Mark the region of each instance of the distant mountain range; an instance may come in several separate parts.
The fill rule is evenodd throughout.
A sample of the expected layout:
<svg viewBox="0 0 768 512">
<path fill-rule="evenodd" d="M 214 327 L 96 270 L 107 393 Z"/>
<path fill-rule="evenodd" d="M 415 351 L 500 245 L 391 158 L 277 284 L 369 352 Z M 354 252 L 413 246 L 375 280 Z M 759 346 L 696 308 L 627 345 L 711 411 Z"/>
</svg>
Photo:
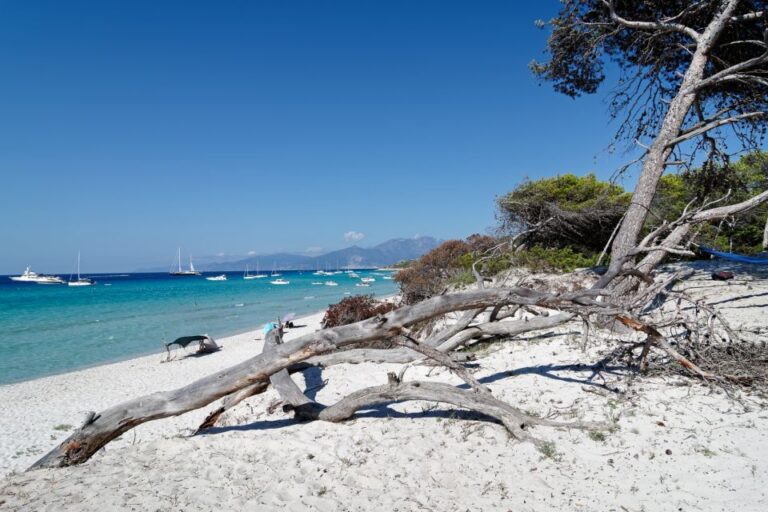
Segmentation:
<svg viewBox="0 0 768 512">
<path fill-rule="evenodd" d="M 348 268 L 363 268 L 384 267 L 405 260 L 415 259 L 439 245 L 440 241 L 432 237 L 426 236 L 412 238 L 399 238 L 390 240 L 369 248 L 354 246 L 315 256 L 287 253 L 280 253 L 252 256 L 234 260 L 205 262 L 206 258 L 196 259 L 196 267 L 202 271 L 233 271 L 244 270 L 247 266 L 254 272 L 257 264 L 261 270 L 272 270 L 273 268 L 283 270 L 306 270 Z M 143 269 L 147 271 L 164 271 L 168 269 Z"/>
</svg>

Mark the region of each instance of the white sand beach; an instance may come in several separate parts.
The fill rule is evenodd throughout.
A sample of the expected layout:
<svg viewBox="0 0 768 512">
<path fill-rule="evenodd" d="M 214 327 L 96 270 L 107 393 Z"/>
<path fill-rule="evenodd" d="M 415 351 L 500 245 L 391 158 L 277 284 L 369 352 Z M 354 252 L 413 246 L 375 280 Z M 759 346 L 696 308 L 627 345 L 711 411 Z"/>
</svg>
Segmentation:
<svg viewBox="0 0 768 512">
<path fill-rule="evenodd" d="M 0 481 L 0 510 L 445 510 L 584 511 L 762 511 L 768 509 L 768 416 L 765 396 L 740 392 L 730 398 L 723 390 L 681 377 L 633 377 L 616 367 L 597 373 L 589 365 L 612 347 L 594 342 L 582 353 L 576 323 L 546 333 L 493 344 L 481 351 L 473 374 L 500 398 L 524 410 L 553 418 L 615 421 L 616 429 L 596 436 L 580 431 L 536 427 L 532 434 L 552 442 L 548 453 L 510 438 L 503 426 L 444 405 L 415 401 L 365 411 L 345 423 L 298 423 L 274 404 L 278 399 L 273 389 L 245 401 L 227 413 L 221 426 L 204 435 L 190 436 L 213 405 L 177 417 L 146 423 L 122 436 L 84 465 L 56 470 L 20 472 L 69 434 L 88 410 L 98 410 L 150 392 L 175 388 L 252 356 L 261 350 L 260 331 L 221 340 L 224 350 L 204 357 L 189 357 L 161 364 L 162 354 L 1 387 L 0 398 L 5 410 L 0 421 L 0 470 L 10 474 Z M 767 280 L 742 273 L 729 283 L 711 281 L 705 266 L 685 285 L 711 302 L 721 302 L 722 312 L 736 325 L 766 326 Z M 293 376 L 319 402 L 328 404 L 359 388 L 386 382 L 387 371 L 400 371 L 401 365 L 341 365 Z M 444 369 L 415 365 L 406 371 L 405 380 L 428 379 L 460 384 L 460 380 Z M 322 313 L 295 321 L 307 327 L 289 331 L 288 339 L 319 328 Z"/>
</svg>

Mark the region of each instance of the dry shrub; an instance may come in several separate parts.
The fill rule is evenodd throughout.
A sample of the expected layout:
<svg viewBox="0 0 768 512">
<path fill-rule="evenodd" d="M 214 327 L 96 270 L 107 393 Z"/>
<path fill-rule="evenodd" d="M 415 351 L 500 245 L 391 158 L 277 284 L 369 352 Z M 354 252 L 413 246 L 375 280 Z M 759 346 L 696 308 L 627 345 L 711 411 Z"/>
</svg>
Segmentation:
<svg viewBox="0 0 768 512">
<path fill-rule="evenodd" d="M 397 308 L 395 304 L 388 302 L 377 301 L 372 295 L 357 295 L 344 298 L 338 303 L 329 306 L 322 321 L 322 328 L 328 328 L 346 325 L 373 317 L 378 315 L 387 313 Z"/>
<path fill-rule="evenodd" d="M 499 243 L 496 238 L 484 235 L 473 234 L 464 241 L 460 240 L 448 240 L 423 256 L 409 267 L 402 270 L 395 275 L 395 280 L 400 284 L 402 297 L 406 304 L 413 304 L 443 292 L 450 281 L 459 274 L 466 271 L 463 257 L 472 254 L 482 254 Z"/>
</svg>

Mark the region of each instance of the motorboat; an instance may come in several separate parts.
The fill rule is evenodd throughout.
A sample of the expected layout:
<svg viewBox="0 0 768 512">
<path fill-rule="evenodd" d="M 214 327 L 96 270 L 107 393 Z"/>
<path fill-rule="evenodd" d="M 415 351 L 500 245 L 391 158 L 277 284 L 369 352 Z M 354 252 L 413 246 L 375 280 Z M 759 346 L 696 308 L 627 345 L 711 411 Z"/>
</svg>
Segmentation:
<svg viewBox="0 0 768 512">
<path fill-rule="evenodd" d="M 27 266 L 22 275 L 16 276 L 8 276 L 12 281 L 19 282 L 26 282 L 40 284 L 65 284 L 64 280 L 57 276 L 40 274 L 32 271 L 30 266 Z"/>
<path fill-rule="evenodd" d="M 329 281 L 325 281 L 324 284 L 326 286 L 338 286 L 338 283 L 334 281 L 330 280 Z"/>
<path fill-rule="evenodd" d="M 211 281 L 225 281 L 228 279 L 227 278 L 226 274 L 219 274 L 221 275 L 207 277 L 204 279 Z"/>
<path fill-rule="evenodd" d="M 361 287 L 370 287 L 370 285 L 371 284 L 362 282 L 360 283 L 356 283 L 356 285 L 354 286 Z"/>
<path fill-rule="evenodd" d="M 286 285 L 290 284 L 290 282 L 282 278 L 280 278 L 270 281 L 270 284 L 277 285 Z"/>
<path fill-rule="evenodd" d="M 377 281 L 375 280 L 377 279 L 370 277 L 363 277 L 362 279 L 361 277 L 361 282 L 365 283 L 369 283 Z"/>
</svg>

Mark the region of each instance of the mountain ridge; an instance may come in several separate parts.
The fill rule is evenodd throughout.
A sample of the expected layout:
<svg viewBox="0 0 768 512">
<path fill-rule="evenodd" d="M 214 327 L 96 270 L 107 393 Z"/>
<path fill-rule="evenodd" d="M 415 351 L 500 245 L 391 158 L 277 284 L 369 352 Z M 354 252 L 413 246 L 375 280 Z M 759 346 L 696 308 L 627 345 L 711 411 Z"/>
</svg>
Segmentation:
<svg viewBox="0 0 768 512">
<path fill-rule="evenodd" d="M 249 256 L 233 260 L 196 263 L 197 269 L 203 271 L 244 271 L 247 265 L 255 273 L 257 266 L 261 271 L 275 270 L 318 270 L 345 268 L 371 268 L 388 266 L 403 260 L 415 259 L 439 245 L 441 241 L 428 235 L 410 238 L 397 238 L 388 240 L 372 247 L 366 248 L 355 245 L 316 256 L 311 256 L 286 252 Z M 153 268 L 140 270 L 161 272 L 166 269 Z"/>
</svg>

